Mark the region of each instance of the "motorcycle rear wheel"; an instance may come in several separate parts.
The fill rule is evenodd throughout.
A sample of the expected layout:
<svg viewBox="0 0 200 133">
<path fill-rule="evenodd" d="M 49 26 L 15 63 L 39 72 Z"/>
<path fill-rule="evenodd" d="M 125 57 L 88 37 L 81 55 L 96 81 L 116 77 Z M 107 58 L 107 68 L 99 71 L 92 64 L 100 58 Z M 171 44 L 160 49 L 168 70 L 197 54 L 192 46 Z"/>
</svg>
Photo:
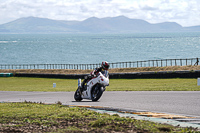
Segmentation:
<svg viewBox="0 0 200 133">
<path fill-rule="evenodd" d="M 81 101 L 82 99 L 81 95 L 79 91 L 79 88 L 78 88 L 75 93 L 74 95 L 74 99 L 77 101 Z"/>
<path fill-rule="evenodd" d="M 92 101 L 98 101 L 102 95 L 103 93 L 102 87 L 99 87 L 98 85 L 92 89 L 91 93 L 91 97 Z"/>
</svg>

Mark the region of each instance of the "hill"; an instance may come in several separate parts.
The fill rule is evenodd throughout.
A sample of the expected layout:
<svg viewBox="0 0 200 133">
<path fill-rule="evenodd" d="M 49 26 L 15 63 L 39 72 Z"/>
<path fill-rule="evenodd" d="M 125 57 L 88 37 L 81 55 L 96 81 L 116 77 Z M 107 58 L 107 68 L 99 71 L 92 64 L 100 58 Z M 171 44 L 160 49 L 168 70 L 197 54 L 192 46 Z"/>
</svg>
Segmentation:
<svg viewBox="0 0 200 133">
<path fill-rule="evenodd" d="M 0 33 L 144 33 L 165 32 L 200 32 L 200 26 L 184 27 L 183 27 L 177 23 L 173 22 L 166 22 L 154 24 L 152 24 L 146 21 L 139 19 L 131 19 L 124 16 L 117 16 L 119 17 L 114 17 L 100 18 L 92 17 L 87 19 L 83 21 L 73 21 L 55 20 L 44 18 L 31 17 L 21 18 L 14 21 L 12 21 L 8 23 L 0 25 Z"/>
</svg>

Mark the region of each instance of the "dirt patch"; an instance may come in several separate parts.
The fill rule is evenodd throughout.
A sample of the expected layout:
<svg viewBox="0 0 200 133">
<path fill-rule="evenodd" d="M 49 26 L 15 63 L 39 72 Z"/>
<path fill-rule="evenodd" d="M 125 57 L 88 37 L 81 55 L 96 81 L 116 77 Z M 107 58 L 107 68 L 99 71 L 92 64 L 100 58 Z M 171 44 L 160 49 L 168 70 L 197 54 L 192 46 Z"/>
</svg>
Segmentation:
<svg viewBox="0 0 200 133">
<path fill-rule="evenodd" d="M 10 124 L 1 124 L 0 127 L 0 132 L 26 132 L 24 133 L 33 132 L 74 132 L 97 132 L 101 133 L 120 132 L 141 132 L 145 133 L 150 131 L 143 129 L 139 129 L 135 127 L 133 123 L 128 124 L 130 125 L 124 124 L 119 124 L 113 121 L 113 122 L 107 125 L 100 125 L 102 124 L 92 126 L 86 123 L 90 123 L 95 120 L 89 119 L 83 119 L 65 120 L 58 120 L 60 119 L 56 120 L 55 124 L 47 125 L 34 124 L 26 123 L 22 125 L 18 124 L 8 123 Z"/>
</svg>

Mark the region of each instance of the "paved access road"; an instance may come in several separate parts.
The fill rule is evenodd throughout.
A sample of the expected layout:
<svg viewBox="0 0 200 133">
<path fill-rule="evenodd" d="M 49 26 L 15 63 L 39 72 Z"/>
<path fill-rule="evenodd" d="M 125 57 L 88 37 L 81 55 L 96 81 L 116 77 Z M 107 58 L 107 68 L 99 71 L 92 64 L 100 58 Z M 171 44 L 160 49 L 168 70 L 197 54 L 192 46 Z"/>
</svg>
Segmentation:
<svg viewBox="0 0 200 133">
<path fill-rule="evenodd" d="M 75 102 L 73 96 L 74 96 L 74 92 L 22 92 L 4 91 L 0 91 L 0 102 L 22 102 L 27 101 L 38 102 L 51 103 L 55 103 L 59 101 L 63 103 L 63 104 L 72 105 L 84 105 L 99 106 L 117 108 L 136 110 L 152 111 L 159 112 L 189 115 L 200 116 L 200 91 L 125 91 L 116 91 L 112 92 L 106 91 L 100 99 L 99 101 L 95 102 L 93 102 L 89 100 L 84 100 L 81 102 Z"/>
</svg>

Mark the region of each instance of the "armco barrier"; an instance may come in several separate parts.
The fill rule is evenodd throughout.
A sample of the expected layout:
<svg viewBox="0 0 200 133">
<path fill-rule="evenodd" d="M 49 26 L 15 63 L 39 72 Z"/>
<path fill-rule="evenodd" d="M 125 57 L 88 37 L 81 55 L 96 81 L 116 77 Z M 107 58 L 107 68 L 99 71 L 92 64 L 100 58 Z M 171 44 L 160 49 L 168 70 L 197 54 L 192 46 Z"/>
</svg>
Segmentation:
<svg viewBox="0 0 200 133">
<path fill-rule="evenodd" d="M 83 77 L 89 74 L 44 74 L 30 73 L 17 73 L 16 72 L 15 77 L 31 77 L 46 78 L 53 78 L 68 79 L 72 79 L 85 78 Z"/>
<path fill-rule="evenodd" d="M 110 73 L 109 75 L 110 79 L 140 79 L 145 78 L 149 79 L 154 78 L 196 78 L 200 77 L 200 70 L 196 70 L 194 71 L 170 71 L 152 72 L 144 72 L 126 73 Z M 68 79 L 72 79 L 85 78 L 83 77 L 89 74 L 40 74 L 22 73 L 16 73 L 15 76 L 18 77 L 32 77 L 49 78 L 59 78 Z"/>
<path fill-rule="evenodd" d="M 13 75 L 13 73 L 0 73 L 0 77 L 12 77 Z"/>
<path fill-rule="evenodd" d="M 200 77 L 200 72 L 199 70 L 197 71 L 169 71 L 153 72 L 145 72 L 129 73 L 120 73 L 110 74 L 110 78 L 117 79 L 141 79 L 145 78 L 149 79 L 154 78 L 196 78 Z"/>
</svg>

